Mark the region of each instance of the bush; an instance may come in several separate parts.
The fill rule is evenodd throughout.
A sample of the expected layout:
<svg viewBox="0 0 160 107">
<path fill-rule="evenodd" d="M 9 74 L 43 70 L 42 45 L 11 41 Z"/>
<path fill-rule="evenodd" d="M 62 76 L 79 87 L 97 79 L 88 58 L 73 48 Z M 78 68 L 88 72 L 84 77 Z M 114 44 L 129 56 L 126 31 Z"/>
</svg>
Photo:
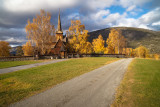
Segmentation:
<svg viewBox="0 0 160 107">
<path fill-rule="evenodd" d="M 158 54 L 154 54 L 154 57 L 157 61 L 159 59 L 159 55 Z"/>
<path fill-rule="evenodd" d="M 149 56 L 149 50 L 145 47 L 141 45 L 135 49 L 135 53 L 137 57 L 142 58 L 148 58 Z"/>
</svg>

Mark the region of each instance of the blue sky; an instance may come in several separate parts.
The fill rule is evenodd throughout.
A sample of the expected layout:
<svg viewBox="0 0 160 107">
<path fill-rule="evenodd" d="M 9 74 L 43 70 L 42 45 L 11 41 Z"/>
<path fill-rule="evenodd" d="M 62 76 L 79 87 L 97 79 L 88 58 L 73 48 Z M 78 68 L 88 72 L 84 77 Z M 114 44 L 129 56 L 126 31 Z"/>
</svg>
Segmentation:
<svg viewBox="0 0 160 107">
<path fill-rule="evenodd" d="M 62 27 L 64 31 L 68 30 L 68 29 L 70 25 L 70 20 L 73 19 L 80 19 L 83 25 L 84 23 L 85 25 L 87 30 L 92 31 L 109 27 L 117 27 L 121 26 L 130 27 L 134 27 L 148 29 L 158 31 L 160 30 L 160 0 L 0 0 L 0 40 L 4 40 L 9 42 L 12 46 L 21 45 L 26 42 L 26 38 L 25 29 L 24 29 L 28 19 L 32 19 L 37 14 L 39 14 L 40 10 L 40 9 L 44 9 L 46 11 L 50 12 L 52 15 L 52 22 L 56 27 L 57 23 L 58 11 L 59 7 L 61 9 L 61 13 Z"/>
</svg>

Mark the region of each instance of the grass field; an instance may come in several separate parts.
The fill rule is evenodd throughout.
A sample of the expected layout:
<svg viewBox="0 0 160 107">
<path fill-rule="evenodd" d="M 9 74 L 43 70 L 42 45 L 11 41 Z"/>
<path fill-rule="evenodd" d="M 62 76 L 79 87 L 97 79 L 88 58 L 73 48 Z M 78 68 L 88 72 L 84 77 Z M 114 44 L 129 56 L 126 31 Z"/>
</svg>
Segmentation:
<svg viewBox="0 0 160 107">
<path fill-rule="evenodd" d="M 43 60 L 29 60 L 25 61 L 12 61 L 0 62 L 0 69 L 5 68 L 18 66 L 23 65 L 31 64 L 43 62 Z"/>
<path fill-rule="evenodd" d="M 134 59 L 134 60 L 130 65 L 128 69 L 128 71 L 125 75 L 123 80 L 118 88 L 115 100 L 112 105 L 114 107 L 159 107 L 160 105 L 160 60 L 144 59 Z"/>
<path fill-rule="evenodd" d="M 45 65 L 37 67 L 19 71 L 6 74 L 1 74 L 0 77 L 0 106 L 4 106 L 9 105 L 9 104 L 20 100 L 24 98 L 45 90 L 57 84 L 70 79 L 95 69 L 99 67 L 117 60 L 120 60 L 117 58 L 110 58 L 102 57 L 99 57 L 95 58 L 87 58 L 73 59 L 62 62 L 55 63 L 53 64 Z"/>
</svg>

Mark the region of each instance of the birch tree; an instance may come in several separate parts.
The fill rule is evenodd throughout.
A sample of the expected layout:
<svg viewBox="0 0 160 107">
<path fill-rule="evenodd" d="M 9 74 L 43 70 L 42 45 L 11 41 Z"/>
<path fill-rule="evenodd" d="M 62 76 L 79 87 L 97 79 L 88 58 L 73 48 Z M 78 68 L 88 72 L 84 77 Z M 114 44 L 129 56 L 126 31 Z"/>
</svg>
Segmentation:
<svg viewBox="0 0 160 107">
<path fill-rule="evenodd" d="M 28 22 L 28 23 L 25 28 L 26 30 L 27 37 L 32 43 L 35 47 L 40 53 L 42 55 L 49 53 L 51 50 L 51 46 L 50 46 L 52 42 L 53 38 L 54 35 L 55 37 L 55 32 L 54 25 L 52 25 L 50 21 L 51 19 L 51 14 L 47 12 L 47 13 L 43 10 L 41 10 L 39 15 L 37 15 L 35 19 L 34 17 L 31 23 L 29 19 Z"/>
<path fill-rule="evenodd" d="M 135 49 L 136 51 L 136 56 L 142 58 L 146 58 L 149 54 L 149 50 L 145 47 L 141 45 Z"/>
<path fill-rule="evenodd" d="M 124 36 L 122 35 L 122 31 L 119 29 L 111 29 L 110 34 L 109 32 L 109 37 L 108 37 L 106 42 L 108 46 L 109 53 L 113 54 L 117 53 L 118 54 L 122 53 L 123 49 L 124 48 L 126 44 L 126 40 Z"/>
<path fill-rule="evenodd" d="M 29 42 L 25 42 L 27 43 L 23 45 L 22 48 L 24 55 L 25 56 L 32 56 L 34 52 L 33 46 L 32 45 L 30 41 L 27 41 Z"/>
<path fill-rule="evenodd" d="M 80 20 L 79 20 L 71 20 L 71 26 L 69 28 L 69 32 L 68 30 L 67 34 L 69 38 L 69 43 L 67 45 L 69 51 L 72 52 L 76 52 L 81 54 L 85 54 L 93 52 L 92 51 L 92 47 L 90 42 L 88 42 L 88 36 L 89 38 L 88 32 L 89 31 L 85 30 L 85 26 L 83 24 L 82 25 Z"/>
<path fill-rule="evenodd" d="M 93 44 L 93 49 L 95 53 L 104 53 L 105 49 L 104 45 L 105 41 L 103 39 L 102 35 L 99 35 L 97 39 L 93 39 L 92 46 Z"/>
</svg>

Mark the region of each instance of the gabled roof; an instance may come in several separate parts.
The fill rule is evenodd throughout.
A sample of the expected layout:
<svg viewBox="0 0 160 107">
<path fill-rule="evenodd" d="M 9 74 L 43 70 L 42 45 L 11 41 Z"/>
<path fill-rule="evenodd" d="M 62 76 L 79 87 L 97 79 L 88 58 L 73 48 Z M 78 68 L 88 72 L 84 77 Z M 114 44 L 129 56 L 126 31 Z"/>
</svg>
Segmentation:
<svg viewBox="0 0 160 107">
<path fill-rule="evenodd" d="M 60 51 L 62 52 L 66 51 L 66 47 L 63 45 L 62 44 Z"/>
<path fill-rule="evenodd" d="M 57 42 L 52 42 L 51 48 L 53 49 L 53 47 L 54 49 Z"/>
<path fill-rule="evenodd" d="M 52 45 L 51 49 L 52 48 L 55 48 L 58 43 L 60 40 L 59 38 L 57 42 L 53 42 Z M 66 45 L 64 41 L 62 39 L 62 44 L 65 48 L 66 46 Z"/>
</svg>

